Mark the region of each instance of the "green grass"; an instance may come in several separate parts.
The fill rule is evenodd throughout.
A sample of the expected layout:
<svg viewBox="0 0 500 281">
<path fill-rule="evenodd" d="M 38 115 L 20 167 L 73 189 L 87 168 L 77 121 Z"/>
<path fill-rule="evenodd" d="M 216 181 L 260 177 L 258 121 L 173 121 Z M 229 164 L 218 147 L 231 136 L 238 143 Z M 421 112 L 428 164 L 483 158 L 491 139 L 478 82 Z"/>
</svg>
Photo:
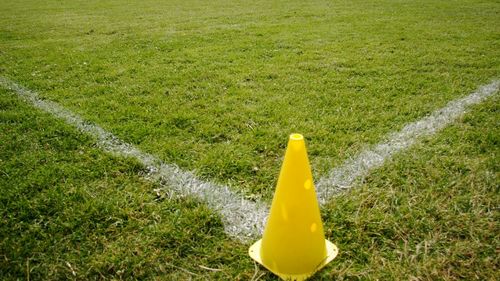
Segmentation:
<svg viewBox="0 0 500 281">
<path fill-rule="evenodd" d="M 333 240 L 338 242 L 342 251 L 331 273 L 332 277 L 355 277 L 385 280 L 405 280 L 414 278 L 428 280 L 498 280 L 500 264 L 498 253 L 500 245 L 500 233 L 498 205 L 500 201 L 500 164 L 498 160 L 500 156 L 500 98 L 496 96 L 449 128 L 435 138 L 427 139 L 409 151 L 393 159 L 389 164 L 373 173 L 362 186 L 338 197 L 325 207 L 323 214 Z"/>
<path fill-rule="evenodd" d="M 191 278 L 198 280 L 250 280 L 255 274 L 263 280 L 277 280 L 271 274 L 255 266 L 246 254 L 247 246 L 225 237 L 220 219 L 205 206 L 189 198 L 165 200 L 157 197 L 153 191 L 155 186 L 138 176 L 143 170 L 137 163 L 112 157 L 95 148 L 92 140 L 50 116 L 38 112 L 17 99 L 14 95 L 2 89 L 0 93 L 0 138 L 5 141 L 0 142 L 0 207 L 0 279 L 12 280 L 29 276 L 32 280 L 61 279 L 128 279 L 183 280 Z M 435 138 L 426 140 L 373 173 L 364 185 L 334 199 L 323 211 L 326 235 L 340 247 L 340 255 L 312 280 L 351 279 L 400 279 L 497 280 L 500 261 L 496 252 L 500 245 L 498 218 L 499 187 L 499 97 L 495 96 Z M 204 269 L 199 265 L 221 270 L 216 272 Z"/>
<path fill-rule="evenodd" d="M 392 132 L 500 76 L 499 1 L 152 1 L 5 1 L 0 2 L 0 74 L 38 92 L 42 97 L 57 102 L 168 163 L 175 163 L 207 179 L 228 184 L 234 189 L 269 201 L 277 178 L 289 132 L 304 133 L 316 180 L 331 168 Z M 260 280 L 277 280 L 270 273 L 254 265 L 246 253 L 248 246 L 227 237 L 217 214 L 191 198 L 165 198 L 153 192 L 157 185 L 142 179 L 143 168 L 139 163 L 105 154 L 95 146 L 95 141 L 58 120 L 23 103 L 12 92 L 0 88 L 0 280 L 114 279 L 167 280 L 248 280 L 260 276 Z M 409 279 L 498 280 L 500 239 L 499 218 L 499 101 L 498 94 L 435 137 L 428 138 L 375 172 L 359 187 L 334 199 L 322 211 L 327 237 L 340 247 L 340 255 L 312 280 L 351 279 L 405 280 Z"/>
<path fill-rule="evenodd" d="M 88 279 L 148 279 L 185 280 L 192 276 L 179 268 L 212 279 L 249 279 L 253 273 L 253 266 L 250 260 L 245 258 L 246 246 L 232 241 L 225 236 L 220 218 L 204 205 L 189 198 L 169 200 L 159 199 L 153 191 L 155 186 L 141 178 L 142 167 L 138 163 L 115 158 L 100 151 L 89 138 L 48 115 L 39 113 L 17 99 L 15 95 L 0 88 L 0 185 L 2 189 L 0 197 L 0 280 L 13 280 L 19 278 L 35 280 Z M 214 267 L 225 271 L 215 273 L 201 269 L 199 265 Z"/>
<path fill-rule="evenodd" d="M 195 171 L 198 176 L 228 184 L 247 193 L 260 194 L 269 200 L 288 133 L 301 132 L 308 138 L 316 177 L 323 175 L 333 166 L 359 151 L 366 144 L 378 142 L 383 136 L 465 94 L 499 75 L 500 39 L 498 15 L 500 4 L 495 1 L 179 1 L 3 1 L 0 5 L 0 75 L 9 77 L 110 130 L 121 138 L 184 168 Z"/>
</svg>

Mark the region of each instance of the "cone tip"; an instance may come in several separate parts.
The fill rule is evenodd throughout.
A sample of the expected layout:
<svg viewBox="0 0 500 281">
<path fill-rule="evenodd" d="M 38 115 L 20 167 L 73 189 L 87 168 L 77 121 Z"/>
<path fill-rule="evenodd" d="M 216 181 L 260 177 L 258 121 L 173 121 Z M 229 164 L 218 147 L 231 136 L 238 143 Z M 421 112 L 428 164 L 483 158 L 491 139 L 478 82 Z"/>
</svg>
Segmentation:
<svg viewBox="0 0 500 281">
<path fill-rule="evenodd" d="M 303 135 L 302 134 L 294 133 L 290 135 L 290 140 L 292 140 L 299 141 L 304 139 Z"/>
</svg>

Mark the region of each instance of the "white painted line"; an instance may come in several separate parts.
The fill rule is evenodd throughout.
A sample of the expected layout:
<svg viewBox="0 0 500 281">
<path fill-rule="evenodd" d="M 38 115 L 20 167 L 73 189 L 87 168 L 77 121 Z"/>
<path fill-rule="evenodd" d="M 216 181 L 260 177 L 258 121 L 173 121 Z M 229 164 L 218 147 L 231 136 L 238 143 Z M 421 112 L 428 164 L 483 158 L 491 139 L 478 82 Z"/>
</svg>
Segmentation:
<svg viewBox="0 0 500 281">
<path fill-rule="evenodd" d="M 160 182 L 163 188 L 177 196 L 192 196 L 206 202 L 209 206 L 220 214 L 224 223 L 225 231 L 231 236 L 244 241 L 262 234 L 263 229 L 267 215 L 267 207 L 263 203 L 246 200 L 240 195 L 234 193 L 227 187 L 197 179 L 192 173 L 180 170 L 177 166 L 166 164 L 153 155 L 143 152 L 134 146 L 124 142 L 109 132 L 94 124 L 87 122 L 77 115 L 53 102 L 40 99 L 36 93 L 29 90 L 6 78 L 0 77 L 0 86 L 13 90 L 24 100 L 36 107 L 76 127 L 83 132 L 89 134 L 97 139 L 97 144 L 104 150 L 121 156 L 134 158 L 144 165 L 148 171 L 146 178 Z M 418 138 L 434 134 L 448 125 L 464 114 L 470 106 L 481 102 L 498 91 L 500 81 L 494 81 L 466 97 L 450 102 L 447 106 L 416 122 L 408 124 L 400 131 L 389 135 L 386 140 L 370 149 L 364 151 L 330 172 L 329 175 L 319 180 L 316 187 L 320 203 L 324 204 L 336 194 L 352 187 L 357 181 L 361 181 L 370 171 L 383 165 L 385 161 L 397 153 L 407 149 L 416 142 Z"/>
<path fill-rule="evenodd" d="M 166 164 L 156 157 L 139 149 L 131 144 L 126 143 L 97 125 L 86 121 L 79 116 L 53 102 L 39 98 L 37 94 L 4 77 L 0 77 L 0 86 L 11 89 L 21 98 L 35 107 L 49 113 L 97 139 L 97 145 L 104 150 L 120 156 L 134 158 L 144 165 L 148 172 L 145 178 L 159 181 L 164 189 L 176 196 L 192 196 L 206 202 L 208 206 L 220 214 L 227 234 L 243 241 L 262 233 L 267 213 L 267 208 L 264 204 L 243 199 L 240 195 L 234 193 L 226 186 L 218 185 L 198 179 L 190 172 L 183 171 L 176 166 Z"/>
<path fill-rule="evenodd" d="M 353 158 L 346 161 L 340 166 L 334 169 L 325 177 L 319 180 L 316 185 L 317 193 L 320 204 L 324 204 L 335 195 L 343 191 L 350 189 L 356 182 L 361 181 L 367 176 L 370 171 L 383 165 L 385 161 L 389 159 L 395 154 L 407 149 L 415 143 L 419 138 L 432 135 L 441 130 L 462 116 L 471 105 L 477 104 L 483 101 L 488 97 L 494 94 L 499 89 L 500 81 L 496 80 L 489 84 L 481 87 L 475 92 L 463 98 L 449 102 L 445 107 L 434 112 L 430 115 L 418 121 L 406 125 L 401 131 L 390 134 L 384 141 L 367 150 L 363 151 Z"/>
</svg>

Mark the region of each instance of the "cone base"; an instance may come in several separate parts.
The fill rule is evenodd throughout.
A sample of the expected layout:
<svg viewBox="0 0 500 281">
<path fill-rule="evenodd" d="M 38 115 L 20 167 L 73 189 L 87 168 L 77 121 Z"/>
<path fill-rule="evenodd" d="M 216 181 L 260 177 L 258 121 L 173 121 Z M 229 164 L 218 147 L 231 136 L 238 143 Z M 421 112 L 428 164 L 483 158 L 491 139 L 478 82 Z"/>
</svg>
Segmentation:
<svg viewBox="0 0 500 281">
<path fill-rule="evenodd" d="M 261 239 L 252 245 L 249 249 L 249 253 L 250 257 L 266 268 L 270 271 L 284 280 L 290 280 L 301 281 L 306 279 L 311 276 L 322 268 L 336 257 L 338 253 L 338 249 L 336 245 L 325 239 L 326 249 L 327 254 L 325 259 L 314 269 L 310 272 L 306 272 L 301 274 L 290 274 L 279 272 L 274 270 L 269 266 L 263 263 L 260 255 L 261 249 Z"/>
</svg>

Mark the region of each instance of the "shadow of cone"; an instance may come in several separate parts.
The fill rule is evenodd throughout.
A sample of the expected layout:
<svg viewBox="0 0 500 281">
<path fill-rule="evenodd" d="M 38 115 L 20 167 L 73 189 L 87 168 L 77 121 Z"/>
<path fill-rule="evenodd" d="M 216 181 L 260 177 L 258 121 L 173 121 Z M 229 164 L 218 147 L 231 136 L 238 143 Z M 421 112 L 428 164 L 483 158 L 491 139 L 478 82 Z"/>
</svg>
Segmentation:
<svg viewBox="0 0 500 281">
<path fill-rule="evenodd" d="M 284 160 L 268 218 L 262 239 L 258 241 L 250 247 L 249 254 L 253 259 L 284 280 L 304 280 L 312 275 L 334 259 L 338 252 L 337 246 L 325 239 L 319 208 L 303 136 L 299 134 L 292 134 L 290 136 Z"/>
</svg>

